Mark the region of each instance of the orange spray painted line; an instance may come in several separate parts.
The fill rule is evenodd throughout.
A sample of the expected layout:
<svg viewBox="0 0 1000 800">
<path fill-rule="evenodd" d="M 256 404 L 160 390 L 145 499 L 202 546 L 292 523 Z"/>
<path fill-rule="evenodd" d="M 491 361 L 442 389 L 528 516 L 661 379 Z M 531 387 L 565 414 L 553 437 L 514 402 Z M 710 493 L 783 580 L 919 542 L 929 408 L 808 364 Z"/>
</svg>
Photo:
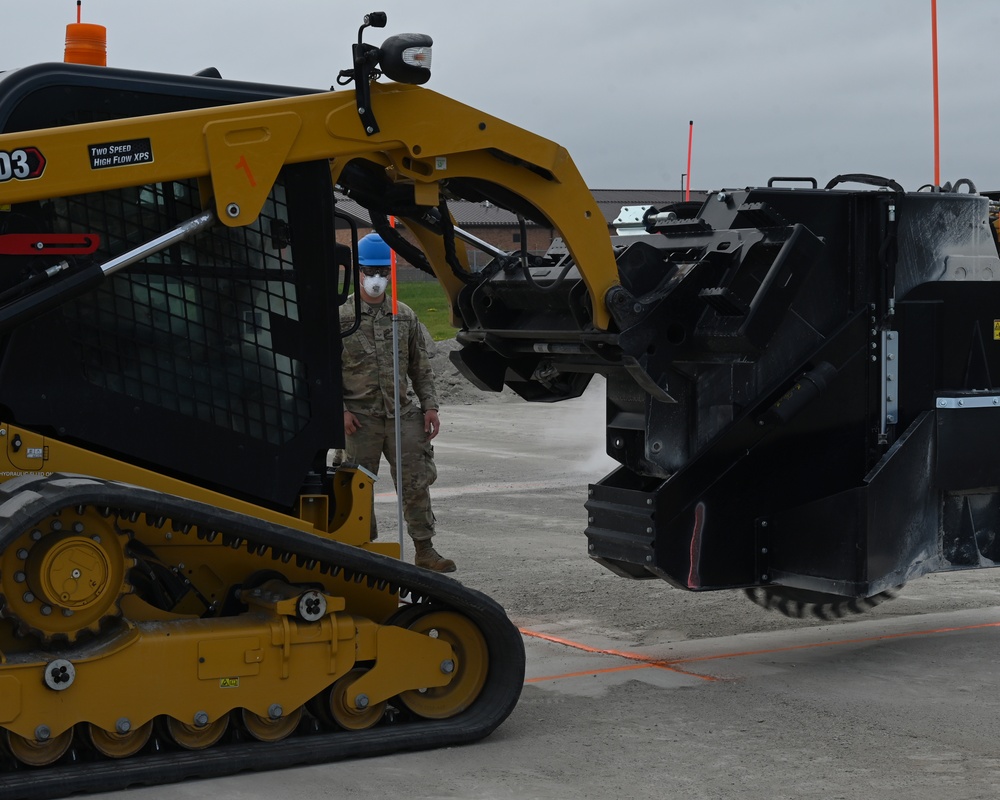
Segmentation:
<svg viewBox="0 0 1000 800">
<path fill-rule="evenodd" d="M 625 659 L 638 663 L 631 666 L 556 675 L 527 679 L 526 683 L 561 679 L 565 677 L 575 677 L 585 675 L 594 675 L 607 672 L 616 672 L 621 670 L 647 667 L 660 669 L 700 679 L 709 682 L 717 681 L 717 677 L 691 672 L 674 666 L 674 662 L 640 654 L 612 649 L 597 648 L 570 640 L 548 634 L 538 632 L 523 628 L 518 629 L 523 636 L 531 637 L 595 654 L 608 655 Z"/>
<path fill-rule="evenodd" d="M 724 680 L 717 677 L 683 670 L 680 665 L 720 660 L 726 660 L 823 648 L 874 643 L 909 638 L 968 632 L 982 630 L 1000 630 L 1000 623 L 996 621 L 958 626 L 950 626 L 861 637 L 830 640 L 769 648 L 665 659 L 659 659 L 653 656 L 612 649 L 594 647 L 552 635 L 519 628 L 523 636 L 536 638 L 594 654 L 608 655 L 627 659 L 636 663 L 624 666 L 544 676 L 526 679 L 524 683 L 537 683 L 575 677 L 588 676 L 649 667 L 664 669 L 708 681 Z"/>
</svg>

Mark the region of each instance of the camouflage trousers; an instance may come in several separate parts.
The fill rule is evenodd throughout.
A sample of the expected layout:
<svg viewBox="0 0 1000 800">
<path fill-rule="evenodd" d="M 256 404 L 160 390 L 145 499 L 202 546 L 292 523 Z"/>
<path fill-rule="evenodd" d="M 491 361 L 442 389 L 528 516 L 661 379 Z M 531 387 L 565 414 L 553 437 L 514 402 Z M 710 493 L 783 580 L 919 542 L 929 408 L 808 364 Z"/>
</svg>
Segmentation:
<svg viewBox="0 0 1000 800">
<path fill-rule="evenodd" d="M 434 533 L 434 517 L 431 507 L 429 488 L 437 478 L 433 447 L 427 439 L 422 412 L 418 409 L 412 409 L 401 416 L 402 486 L 397 475 L 397 464 L 394 419 L 356 414 L 361 426 L 355 433 L 346 437 L 346 449 L 349 459 L 377 475 L 383 453 L 390 466 L 391 478 L 402 494 L 403 514 L 409 535 L 415 541 L 430 540 Z M 373 540 L 377 535 L 377 525 L 373 508 L 371 532 Z"/>
</svg>

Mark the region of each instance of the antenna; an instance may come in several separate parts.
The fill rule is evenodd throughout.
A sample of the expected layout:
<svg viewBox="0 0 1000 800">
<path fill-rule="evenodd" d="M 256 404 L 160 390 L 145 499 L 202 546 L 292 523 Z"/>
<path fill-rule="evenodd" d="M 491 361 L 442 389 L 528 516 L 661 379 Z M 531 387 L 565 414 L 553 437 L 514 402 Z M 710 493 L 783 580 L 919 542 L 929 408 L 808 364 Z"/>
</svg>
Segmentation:
<svg viewBox="0 0 1000 800">
<path fill-rule="evenodd" d="M 690 201 L 691 170 L 691 166 L 693 141 L 693 119 L 689 123 L 689 136 L 687 162 L 686 182 L 685 201 Z"/>
</svg>

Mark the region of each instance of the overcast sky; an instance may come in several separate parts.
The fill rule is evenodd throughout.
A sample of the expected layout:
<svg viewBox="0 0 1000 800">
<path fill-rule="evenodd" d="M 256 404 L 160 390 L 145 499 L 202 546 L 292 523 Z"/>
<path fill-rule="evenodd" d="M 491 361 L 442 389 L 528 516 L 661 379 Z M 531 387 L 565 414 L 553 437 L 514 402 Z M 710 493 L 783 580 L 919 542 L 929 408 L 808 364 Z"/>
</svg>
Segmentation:
<svg viewBox="0 0 1000 800">
<path fill-rule="evenodd" d="M 649 0 L 639 3 L 581 0 L 285 0 L 265 3 L 260 0 L 83 0 L 83 21 L 106 25 L 110 66 L 189 74 L 214 65 L 228 78 L 328 89 L 339 70 L 350 66 L 350 48 L 365 12 L 384 9 L 390 18 L 386 30 L 367 32 L 366 40 L 377 44 L 390 34 L 421 31 L 435 38 L 430 88 L 565 145 L 591 188 L 679 188 L 686 168 L 689 120 L 694 120 L 693 189 L 762 185 L 772 176 L 813 176 L 822 184 L 839 173 L 866 172 L 891 177 L 912 191 L 934 179 L 931 0 Z M 938 20 L 942 182 L 970 178 L 979 189 L 1000 189 L 1000 0 L 938 0 Z M 62 59 L 66 23 L 76 21 L 76 0 L 3 1 L 1 69 Z"/>
</svg>

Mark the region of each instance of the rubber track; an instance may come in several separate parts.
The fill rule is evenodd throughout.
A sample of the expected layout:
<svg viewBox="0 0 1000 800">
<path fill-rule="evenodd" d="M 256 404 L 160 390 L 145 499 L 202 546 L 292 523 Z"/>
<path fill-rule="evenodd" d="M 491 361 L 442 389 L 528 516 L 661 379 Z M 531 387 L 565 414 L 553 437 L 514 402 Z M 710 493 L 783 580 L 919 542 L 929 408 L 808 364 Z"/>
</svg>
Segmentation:
<svg viewBox="0 0 1000 800">
<path fill-rule="evenodd" d="M 296 735 L 277 743 L 246 742 L 220 745 L 198 752 L 166 750 L 119 760 L 65 763 L 39 768 L 22 767 L 0 774 L 0 797 L 4 800 L 43 800 L 81 793 L 114 790 L 326 762 L 469 743 L 487 736 L 511 713 L 519 697 L 524 681 L 525 654 L 522 638 L 497 602 L 448 578 L 401 561 L 226 510 L 134 486 L 83 476 L 55 474 L 49 477 L 23 476 L 0 485 L 0 548 L 63 507 L 86 506 L 161 516 L 244 540 L 240 546 L 265 546 L 322 564 L 335 565 L 363 580 L 386 581 L 434 609 L 454 609 L 474 620 L 486 639 L 490 657 L 486 682 L 477 700 L 466 711 L 447 720 L 424 720 L 378 726 L 368 730 Z M 271 562 L 269 553 L 261 561 Z"/>
</svg>

